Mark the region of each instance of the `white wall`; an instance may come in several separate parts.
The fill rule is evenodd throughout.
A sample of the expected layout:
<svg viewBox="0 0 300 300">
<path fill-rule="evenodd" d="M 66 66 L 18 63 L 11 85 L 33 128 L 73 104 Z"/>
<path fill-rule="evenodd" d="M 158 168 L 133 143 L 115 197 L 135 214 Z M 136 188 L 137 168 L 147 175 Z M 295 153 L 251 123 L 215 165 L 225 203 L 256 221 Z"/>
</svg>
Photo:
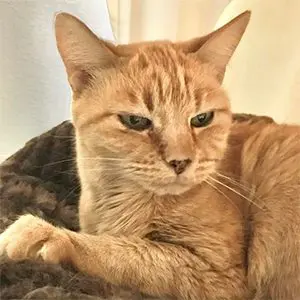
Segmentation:
<svg viewBox="0 0 300 300">
<path fill-rule="evenodd" d="M 300 124 L 300 71 L 300 0 L 232 0 L 225 9 L 218 22 L 217 28 L 245 10 L 250 9 L 252 12 L 250 23 L 244 36 L 234 56 L 226 73 L 224 84 L 228 91 L 235 111 L 269 115 L 279 122 L 297 123 Z"/>
<path fill-rule="evenodd" d="M 29 139 L 45 131 L 70 117 L 70 92 L 62 63 L 56 49 L 53 27 L 54 14 L 58 11 L 64 11 L 69 12 L 81 18 L 92 27 L 94 31 L 104 38 L 113 39 L 108 13 L 105 0 L 40 0 L 20 1 L 13 0 L 9 1 L 0 1 L 0 137 L 0 160 L 14 152 Z"/>
</svg>

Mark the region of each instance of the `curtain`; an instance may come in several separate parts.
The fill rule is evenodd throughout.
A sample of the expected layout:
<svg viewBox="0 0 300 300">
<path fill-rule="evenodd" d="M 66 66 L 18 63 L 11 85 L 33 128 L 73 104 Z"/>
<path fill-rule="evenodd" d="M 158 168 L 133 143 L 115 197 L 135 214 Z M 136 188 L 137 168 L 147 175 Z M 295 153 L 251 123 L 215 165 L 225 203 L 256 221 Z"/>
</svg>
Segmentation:
<svg viewBox="0 0 300 300">
<path fill-rule="evenodd" d="M 215 24 L 222 11 L 231 0 L 139 0 L 107 0 L 110 13 L 112 26 L 118 42 L 123 43 L 133 42 L 145 40 L 161 39 L 182 40 L 202 35 L 211 30 Z"/>
<path fill-rule="evenodd" d="M 240 13 L 248 9 L 252 10 L 252 15 L 249 27 L 230 64 L 225 76 L 224 85 L 232 101 L 233 111 L 238 112 L 244 112 L 269 115 L 279 122 L 300 123 L 300 41 L 299 37 L 300 19 L 300 0 L 294 0 L 161 0 L 108 0 L 109 9 L 113 28 L 118 42 L 125 43 L 153 39 L 159 39 L 182 40 L 202 35 L 222 25 Z"/>
</svg>

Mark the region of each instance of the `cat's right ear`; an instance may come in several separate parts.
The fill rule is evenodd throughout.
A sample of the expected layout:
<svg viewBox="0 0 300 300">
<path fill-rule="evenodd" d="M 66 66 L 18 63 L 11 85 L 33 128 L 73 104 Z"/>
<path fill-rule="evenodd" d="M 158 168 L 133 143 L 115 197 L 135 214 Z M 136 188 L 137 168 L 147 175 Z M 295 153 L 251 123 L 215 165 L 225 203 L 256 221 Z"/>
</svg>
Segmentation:
<svg viewBox="0 0 300 300">
<path fill-rule="evenodd" d="M 221 83 L 222 82 L 227 66 L 237 47 L 239 43 L 242 38 L 250 19 L 251 13 L 250 11 L 246 11 L 241 14 L 222 27 L 211 33 L 203 37 L 194 39 L 186 42 L 181 43 L 177 43 L 177 47 L 179 47 L 183 52 L 193 54 L 203 62 L 210 63 L 215 67 L 217 77 Z"/>
<path fill-rule="evenodd" d="M 68 76 L 69 82 L 74 93 L 80 93 L 92 79 L 94 69 L 103 69 L 108 68 L 114 65 L 119 58 L 112 52 L 114 45 L 100 39 L 81 21 L 70 14 L 64 13 L 60 13 L 56 15 L 55 22 L 55 30 L 57 46 L 65 66 Z"/>
</svg>

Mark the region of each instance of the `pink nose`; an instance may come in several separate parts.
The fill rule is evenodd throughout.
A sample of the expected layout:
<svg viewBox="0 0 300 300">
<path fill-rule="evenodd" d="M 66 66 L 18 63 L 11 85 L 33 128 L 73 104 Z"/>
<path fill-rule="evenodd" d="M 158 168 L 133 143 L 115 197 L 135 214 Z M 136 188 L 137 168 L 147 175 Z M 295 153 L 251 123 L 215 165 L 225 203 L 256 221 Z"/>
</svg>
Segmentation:
<svg viewBox="0 0 300 300">
<path fill-rule="evenodd" d="M 191 162 L 191 159 L 186 159 L 184 160 L 172 160 L 167 163 L 174 169 L 174 170 L 177 175 L 178 175 L 184 172 L 188 166 Z"/>
</svg>

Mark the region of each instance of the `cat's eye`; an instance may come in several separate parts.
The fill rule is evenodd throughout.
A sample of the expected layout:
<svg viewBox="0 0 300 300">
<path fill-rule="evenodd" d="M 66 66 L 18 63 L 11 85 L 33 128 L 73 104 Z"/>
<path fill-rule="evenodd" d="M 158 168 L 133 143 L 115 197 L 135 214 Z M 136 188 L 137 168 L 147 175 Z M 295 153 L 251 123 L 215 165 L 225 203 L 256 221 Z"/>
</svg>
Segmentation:
<svg viewBox="0 0 300 300">
<path fill-rule="evenodd" d="M 123 114 L 125 115 L 119 115 L 119 118 L 122 124 L 128 128 L 131 129 L 139 131 L 142 131 L 148 129 L 152 126 L 152 121 L 147 118 L 135 115 Z"/>
<path fill-rule="evenodd" d="M 212 121 L 214 116 L 214 112 L 212 110 L 211 112 L 203 113 L 199 114 L 196 116 L 192 118 L 190 122 L 193 127 L 204 127 L 209 125 Z"/>
</svg>

